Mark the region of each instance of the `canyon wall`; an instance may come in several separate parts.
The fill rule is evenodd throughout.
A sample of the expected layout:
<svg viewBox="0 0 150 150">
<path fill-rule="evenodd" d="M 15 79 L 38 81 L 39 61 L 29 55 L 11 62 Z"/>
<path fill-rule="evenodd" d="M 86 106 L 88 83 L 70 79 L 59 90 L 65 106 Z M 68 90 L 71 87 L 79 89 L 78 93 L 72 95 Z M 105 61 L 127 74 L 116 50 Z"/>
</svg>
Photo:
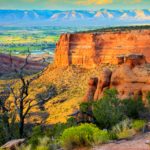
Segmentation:
<svg viewBox="0 0 150 150">
<path fill-rule="evenodd" d="M 15 56 L 11 56 L 7 54 L 4 54 L 0 53 L 0 75 L 3 75 L 5 73 L 10 73 L 14 72 L 14 69 L 15 68 L 19 69 L 20 68 L 26 63 L 26 59 L 24 58 L 19 57 Z M 25 68 L 26 72 L 27 70 L 31 72 L 33 71 L 37 72 L 41 71 L 45 66 L 46 68 L 46 65 L 36 61 L 33 61 L 29 59 L 28 62 L 28 63 Z M 13 66 L 15 67 L 13 69 L 12 65 Z"/>
<path fill-rule="evenodd" d="M 127 99 L 132 98 L 136 100 L 140 97 L 141 97 L 144 103 L 148 105 L 148 101 L 147 97 L 150 91 L 150 75 L 149 64 L 145 64 L 145 57 L 142 55 L 137 55 L 133 54 L 127 56 L 125 62 L 117 66 L 113 71 L 108 68 L 104 68 L 101 72 L 99 77 L 91 77 L 88 83 L 88 89 L 85 95 L 83 100 L 86 102 L 95 100 L 99 100 L 103 97 L 105 89 L 109 89 L 114 88 L 117 90 L 118 94 L 118 98 L 123 99 Z"/>
<path fill-rule="evenodd" d="M 142 54 L 146 57 L 146 61 L 150 63 L 150 30 L 142 29 L 144 30 L 135 30 L 123 31 L 101 32 L 82 33 L 66 34 L 62 34 L 56 46 L 55 53 L 55 62 L 54 62 L 57 67 L 73 65 L 78 65 L 87 68 L 91 68 L 96 66 L 102 63 L 118 64 L 118 59 L 117 57 L 121 55 L 136 54 Z"/>
</svg>

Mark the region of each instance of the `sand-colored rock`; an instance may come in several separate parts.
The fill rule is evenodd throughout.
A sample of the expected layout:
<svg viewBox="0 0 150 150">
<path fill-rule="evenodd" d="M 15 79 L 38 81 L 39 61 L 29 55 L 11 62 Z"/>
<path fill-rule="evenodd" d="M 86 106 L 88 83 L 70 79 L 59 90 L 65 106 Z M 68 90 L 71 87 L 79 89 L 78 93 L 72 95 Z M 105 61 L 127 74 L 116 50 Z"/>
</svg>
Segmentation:
<svg viewBox="0 0 150 150">
<path fill-rule="evenodd" d="M 87 68 L 91 68 L 96 66 L 100 64 L 101 63 L 120 64 L 123 59 L 118 60 L 117 56 L 131 54 L 129 53 L 138 54 L 142 54 L 146 57 L 146 61 L 150 63 L 150 53 L 149 49 L 150 41 L 150 30 L 143 29 L 143 30 L 118 31 L 109 32 L 85 33 L 66 34 L 62 34 L 58 43 L 57 44 L 55 52 L 55 65 L 58 67 L 64 66 L 75 65 L 81 66 Z"/>
<path fill-rule="evenodd" d="M 12 150 L 16 150 L 18 146 L 19 146 L 25 142 L 25 139 L 14 139 L 16 140 L 12 140 L 8 142 L 1 147 L 0 148 L 5 150 L 9 150 L 7 149 Z"/>
</svg>

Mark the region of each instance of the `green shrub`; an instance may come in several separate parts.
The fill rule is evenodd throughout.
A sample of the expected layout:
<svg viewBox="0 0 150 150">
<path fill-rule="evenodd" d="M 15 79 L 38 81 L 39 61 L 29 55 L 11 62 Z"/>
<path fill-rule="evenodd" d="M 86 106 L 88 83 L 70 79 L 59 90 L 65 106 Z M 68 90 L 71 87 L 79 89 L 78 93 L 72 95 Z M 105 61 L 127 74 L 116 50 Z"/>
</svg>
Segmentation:
<svg viewBox="0 0 150 150">
<path fill-rule="evenodd" d="M 67 124 L 62 123 L 58 123 L 54 125 L 51 129 L 51 135 L 50 136 L 55 138 L 58 139 L 62 134 L 64 130 L 68 127 Z"/>
<path fill-rule="evenodd" d="M 44 138 L 39 138 L 39 145 L 38 143 L 35 147 L 31 147 L 33 146 L 29 144 L 30 145 L 23 145 L 20 147 L 16 149 L 18 150 L 51 150 L 50 140 L 51 142 L 50 138 L 46 137 L 42 137 Z"/>
<path fill-rule="evenodd" d="M 37 146 L 35 150 L 49 150 L 50 148 L 50 141 L 51 141 L 48 137 L 44 137 L 41 139 L 38 140 L 40 141 L 38 146 Z"/>
<path fill-rule="evenodd" d="M 134 120 L 132 124 L 132 128 L 136 131 L 139 132 L 140 131 L 145 127 L 146 121 L 142 120 Z"/>
<path fill-rule="evenodd" d="M 50 145 L 53 147 L 58 147 L 59 143 L 59 139 L 62 133 L 69 125 L 67 124 L 61 123 L 57 123 L 59 124 L 56 124 L 50 127 L 47 127 L 37 126 L 32 129 L 32 133 L 31 136 L 28 141 L 27 144 L 31 146 L 31 149 L 35 149 L 38 147 L 36 146 L 40 144 L 40 140 L 44 138 L 45 137 L 49 137 L 50 140 L 48 140 L 52 143 Z M 44 146 L 39 146 L 42 147 Z"/>
<path fill-rule="evenodd" d="M 44 135 L 44 133 L 41 127 L 42 126 L 37 126 L 33 128 L 31 137 L 28 142 L 28 144 L 31 144 L 33 149 L 34 148 L 39 144 L 39 138 L 42 138 Z"/>
<path fill-rule="evenodd" d="M 70 117 L 67 121 L 66 125 L 67 127 L 76 126 L 77 124 L 77 122 L 75 118 L 74 117 Z"/>
<path fill-rule="evenodd" d="M 117 98 L 117 91 L 115 89 L 112 89 L 104 91 L 104 95 L 102 99 L 94 103 L 93 108 L 93 114 L 96 120 L 96 121 L 100 128 L 110 128 L 116 124 L 118 123 L 125 118 L 125 115 L 124 115 L 121 101 Z"/>
<path fill-rule="evenodd" d="M 85 113 L 89 111 L 90 107 L 92 106 L 92 102 L 83 102 L 85 103 L 81 103 L 80 106 L 80 111 Z"/>
<path fill-rule="evenodd" d="M 115 135 L 116 133 L 117 138 L 120 139 L 124 139 L 131 138 L 134 134 L 135 136 L 135 131 L 136 130 L 132 129 L 132 121 L 128 119 L 124 120 L 117 124 L 112 128 L 112 131 Z"/>
<path fill-rule="evenodd" d="M 94 144 L 99 144 L 107 142 L 109 139 L 110 138 L 109 135 L 108 131 L 103 131 L 97 128 L 95 125 L 91 124 L 81 124 L 80 126 L 72 127 L 65 130 L 62 135 L 61 138 L 62 148 L 70 150 L 76 147 L 88 146 L 92 146 Z"/>
<path fill-rule="evenodd" d="M 135 131 L 132 129 L 127 129 L 125 130 L 124 130 L 118 133 L 117 135 L 118 139 L 129 139 L 135 135 Z"/>
<path fill-rule="evenodd" d="M 136 119 L 140 117 L 140 113 L 146 112 L 146 108 L 143 103 L 141 98 L 140 97 L 136 100 L 130 99 L 120 100 L 117 96 L 118 92 L 114 89 L 110 89 L 105 91 L 104 92 L 104 96 L 98 101 L 93 104 L 93 111 L 94 119 L 96 119 L 96 123 L 98 124 L 100 128 L 112 128 L 112 126 L 113 126 L 126 118 Z"/>
<path fill-rule="evenodd" d="M 132 118 L 134 119 L 139 118 L 139 113 L 145 111 L 145 108 L 141 98 L 137 99 L 139 100 L 129 99 L 123 100 L 122 102 L 124 106 L 124 112 L 127 117 Z"/>
<path fill-rule="evenodd" d="M 8 141 L 12 140 L 10 139 L 15 139 L 19 138 L 18 125 L 16 122 L 16 113 L 14 112 L 5 112 L 1 111 L 1 106 L 0 109 L 0 146 L 7 142 Z M 1 100 L 0 102 L 1 104 Z"/>
</svg>

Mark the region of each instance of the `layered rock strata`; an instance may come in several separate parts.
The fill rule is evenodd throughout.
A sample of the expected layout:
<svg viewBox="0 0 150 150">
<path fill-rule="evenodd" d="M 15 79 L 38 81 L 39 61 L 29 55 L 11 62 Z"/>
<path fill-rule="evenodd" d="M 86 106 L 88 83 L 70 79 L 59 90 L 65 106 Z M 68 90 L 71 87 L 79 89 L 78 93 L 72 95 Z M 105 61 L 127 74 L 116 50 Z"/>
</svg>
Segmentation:
<svg viewBox="0 0 150 150">
<path fill-rule="evenodd" d="M 122 59 L 121 55 L 125 55 L 133 53 L 134 54 L 142 54 L 146 57 L 146 61 L 150 63 L 150 30 L 142 29 L 144 30 L 117 31 L 111 32 L 84 33 L 66 34 L 62 34 L 56 46 L 55 55 L 55 64 L 57 67 L 73 65 L 77 65 L 82 67 L 89 68 L 95 67 L 101 63 L 118 64 L 118 58 L 116 57 L 120 57 L 120 62 Z"/>
</svg>

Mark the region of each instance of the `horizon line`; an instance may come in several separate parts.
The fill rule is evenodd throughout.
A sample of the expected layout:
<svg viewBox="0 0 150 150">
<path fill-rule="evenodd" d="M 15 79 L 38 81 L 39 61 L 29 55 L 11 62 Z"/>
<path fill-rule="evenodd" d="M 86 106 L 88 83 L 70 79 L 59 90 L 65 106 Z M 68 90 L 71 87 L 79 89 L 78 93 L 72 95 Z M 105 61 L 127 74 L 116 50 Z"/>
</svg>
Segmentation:
<svg viewBox="0 0 150 150">
<path fill-rule="evenodd" d="M 108 10 L 119 10 L 119 11 L 123 10 L 121 11 L 125 10 L 123 11 L 130 10 L 150 10 L 146 8 L 138 9 L 133 8 L 135 9 L 109 9 L 105 8 L 97 9 L 17 9 L 19 8 L 15 9 L 11 9 L 7 8 L 9 9 L 4 9 L 0 8 L 0 10 L 11 10 L 26 11 L 34 11 L 32 10 L 37 11 L 93 11 Z"/>
</svg>

